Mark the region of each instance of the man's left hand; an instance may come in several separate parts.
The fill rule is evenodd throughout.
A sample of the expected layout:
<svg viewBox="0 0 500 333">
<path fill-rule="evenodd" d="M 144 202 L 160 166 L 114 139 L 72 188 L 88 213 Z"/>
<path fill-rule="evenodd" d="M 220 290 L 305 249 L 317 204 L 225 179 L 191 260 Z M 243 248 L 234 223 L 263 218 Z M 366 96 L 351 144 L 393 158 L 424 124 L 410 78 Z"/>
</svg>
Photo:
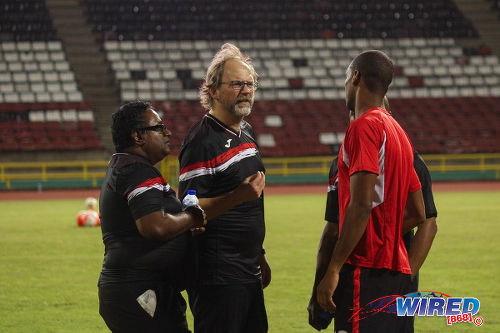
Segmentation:
<svg viewBox="0 0 500 333">
<path fill-rule="evenodd" d="M 308 320 L 309 324 L 318 331 L 326 329 L 330 324 L 333 317 L 332 315 L 327 313 L 323 310 L 322 310 L 317 302 L 316 295 L 312 295 L 307 308 L 309 316 Z"/>
<path fill-rule="evenodd" d="M 271 270 L 268 262 L 266 258 L 265 254 L 261 254 L 260 257 L 260 265 L 262 277 L 262 282 L 263 288 L 265 288 L 270 284 L 271 280 Z"/>
<path fill-rule="evenodd" d="M 320 283 L 318 284 L 317 291 L 317 298 L 318 302 L 322 309 L 332 314 L 336 313 L 335 312 L 336 306 L 333 301 L 332 297 L 337 287 L 339 278 L 339 272 L 333 272 L 327 271 Z"/>
</svg>

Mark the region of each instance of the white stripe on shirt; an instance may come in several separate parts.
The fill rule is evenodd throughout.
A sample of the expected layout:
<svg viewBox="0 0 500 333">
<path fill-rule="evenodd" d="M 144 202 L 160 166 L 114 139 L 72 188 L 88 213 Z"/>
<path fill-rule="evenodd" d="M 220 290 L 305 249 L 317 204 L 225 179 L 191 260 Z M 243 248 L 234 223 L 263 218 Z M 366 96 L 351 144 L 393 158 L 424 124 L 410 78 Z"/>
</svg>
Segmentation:
<svg viewBox="0 0 500 333">
<path fill-rule="evenodd" d="M 135 197 L 147 191 L 152 189 L 156 189 L 164 192 L 168 192 L 170 189 L 170 185 L 168 184 L 155 184 L 153 185 L 139 187 L 130 192 L 127 196 L 127 201 L 129 201 Z"/>
<path fill-rule="evenodd" d="M 201 167 L 197 169 L 191 170 L 180 175 L 179 181 L 184 181 L 201 176 L 208 175 L 213 175 L 217 173 L 225 170 L 234 164 L 246 158 L 256 156 L 257 154 L 257 148 L 249 148 L 244 150 L 243 150 L 222 164 L 213 168 Z"/>
</svg>

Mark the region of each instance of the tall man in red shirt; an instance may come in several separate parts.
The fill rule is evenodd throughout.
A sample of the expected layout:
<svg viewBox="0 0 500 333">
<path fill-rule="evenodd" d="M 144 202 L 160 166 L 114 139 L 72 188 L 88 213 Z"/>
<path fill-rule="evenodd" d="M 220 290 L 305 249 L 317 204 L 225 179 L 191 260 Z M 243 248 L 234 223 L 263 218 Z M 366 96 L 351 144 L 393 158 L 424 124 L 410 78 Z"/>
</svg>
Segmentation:
<svg viewBox="0 0 500 333">
<path fill-rule="evenodd" d="M 338 164 L 340 220 L 340 234 L 327 270 L 317 289 L 317 299 L 322 308 L 335 314 L 335 331 L 360 332 L 411 332 L 412 328 L 407 317 L 402 317 L 382 311 L 359 312 L 363 306 L 384 296 L 401 295 L 409 293 L 412 271 L 402 237 L 402 232 L 426 221 L 420 183 L 413 167 L 413 149 L 407 134 L 383 107 L 383 99 L 392 80 L 394 67 L 392 62 L 382 51 L 364 51 L 354 59 L 347 69 L 345 87 L 347 108 L 354 111 L 355 119 L 349 126 L 339 154 Z M 407 215 L 403 223 L 406 205 Z"/>
</svg>

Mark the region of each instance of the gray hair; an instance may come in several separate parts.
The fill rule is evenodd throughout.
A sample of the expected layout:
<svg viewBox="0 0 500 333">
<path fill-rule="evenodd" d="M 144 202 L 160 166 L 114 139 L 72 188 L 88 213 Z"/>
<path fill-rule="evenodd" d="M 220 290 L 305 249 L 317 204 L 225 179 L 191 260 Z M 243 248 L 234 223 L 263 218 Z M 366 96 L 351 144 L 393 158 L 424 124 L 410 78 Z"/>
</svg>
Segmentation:
<svg viewBox="0 0 500 333">
<path fill-rule="evenodd" d="M 228 60 L 234 59 L 239 60 L 248 65 L 255 82 L 257 81 L 258 76 L 253 66 L 250 58 L 242 53 L 237 46 L 230 43 L 225 43 L 215 55 L 211 63 L 208 68 L 204 81 L 200 89 L 200 100 L 201 104 L 205 109 L 210 110 L 213 106 L 213 99 L 209 92 L 210 89 L 214 89 L 220 86 L 225 64 Z"/>
</svg>

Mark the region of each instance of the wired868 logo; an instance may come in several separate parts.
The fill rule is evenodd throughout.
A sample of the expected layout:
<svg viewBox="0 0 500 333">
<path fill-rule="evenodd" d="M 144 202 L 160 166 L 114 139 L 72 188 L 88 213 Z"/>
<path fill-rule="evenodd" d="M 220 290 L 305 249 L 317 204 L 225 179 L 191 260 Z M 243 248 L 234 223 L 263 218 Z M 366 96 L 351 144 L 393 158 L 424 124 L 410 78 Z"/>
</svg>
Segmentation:
<svg viewBox="0 0 500 333">
<path fill-rule="evenodd" d="M 466 298 L 451 297 L 445 294 L 437 292 L 416 292 L 396 298 L 396 308 L 398 316 L 445 316 L 447 325 L 452 325 L 456 323 L 473 323 L 477 326 L 483 325 L 483 318 L 479 316 L 474 317 L 478 312 L 480 308 L 480 301 L 476 298 L 464 297 Z"/>
<path fill-rule="evenodd" d="M 463 297 L 462 298 L 454 297 L 435 291 L 423 291 L 402 295 L 392 295 L 379 298 L 367 304 L 356 311 L 354 311 L 350 321 L 356 316 L 360 320 L 375 315 L 380 312 L 391 313 L 400 316 L 445 316 L 447 325 L 452 325 L 456 323 L 473 323 L 477 326 L 483 326 L 483 318 L 480 316 L 473 317 L 479 312 L 480 307 L 480 303 L 477 298 Z"/>
</svg>

